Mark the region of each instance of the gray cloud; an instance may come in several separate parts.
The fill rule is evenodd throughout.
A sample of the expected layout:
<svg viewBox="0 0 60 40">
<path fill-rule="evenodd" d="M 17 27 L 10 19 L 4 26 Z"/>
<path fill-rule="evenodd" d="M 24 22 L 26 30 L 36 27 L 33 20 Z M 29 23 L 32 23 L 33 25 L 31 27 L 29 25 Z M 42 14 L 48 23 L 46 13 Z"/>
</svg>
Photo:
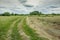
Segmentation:
<svg viewBox="0 0 60 40">
<path fill-rule="evenodd" d="M 23 13 L 21 12 L 25 13 L 29 13 L 28 12 L 36 10 L 41 11 L 47 13 L 56 12 L 60 11 L 60 0 L 0 0 L 0 12 L 4 12 L 7 11 L 12 12 Z"/>
<path fill-rule="evenodd" d="M 23 5 L 26 7 L 33 7 L 33 5 Z"/>
<path fill-rule="evenodd" d="M 28 1 L 26 0 L 19 0 L 20 3 L 24 3 Z"/>
<path fill-rule="evenodd" d="M 48 8 L 59 8 L 56 6 L 51 6 Z"/>
</svg>

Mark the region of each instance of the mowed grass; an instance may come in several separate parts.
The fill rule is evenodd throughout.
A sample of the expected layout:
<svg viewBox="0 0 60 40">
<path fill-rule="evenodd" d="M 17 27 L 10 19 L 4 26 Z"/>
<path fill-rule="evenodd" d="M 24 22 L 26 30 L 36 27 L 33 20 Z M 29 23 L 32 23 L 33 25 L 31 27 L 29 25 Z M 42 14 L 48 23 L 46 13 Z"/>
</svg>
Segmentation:
<svg viewBox="0 0 60 40">
<path fill-rule="evenodd" d="M 10 16 L 0 16 L 0 40 L 5 40 L 6 34 L 10 27 L 10 26 L 13 22 L 19 18 L 20 17 Z"/>
<path fill-rule="evenodd" d="M 55 16 L 53 17 L 46 17 L 40 18 L 43 20 L 49 23 L 53 23 L 54 24 L 60 25 L 60 16 Z"/>
<path fill-rule="evenodd" d="M 53 40 L 56 38 L 59 38 L 59 39 L 60 40 L 60 20 L 60 16 L 56 16 L 52 17 L 38 17 L 37 20 L 39 20 L 40 23 L 42 23 L 42 29 L 43 27 L 45 31 L 50 35 L 54 37 Z M 57 39 L 55 39 L 57 40 L 59 40 Z"/>
<path fill-rule="evenodd" d="M 56 24 L 60 25 L 60 16 L 56 16 L 52 17 L 40 17 L 37 19 L 43 22 L 46 21 L 44 22 Z"/>
</svg>

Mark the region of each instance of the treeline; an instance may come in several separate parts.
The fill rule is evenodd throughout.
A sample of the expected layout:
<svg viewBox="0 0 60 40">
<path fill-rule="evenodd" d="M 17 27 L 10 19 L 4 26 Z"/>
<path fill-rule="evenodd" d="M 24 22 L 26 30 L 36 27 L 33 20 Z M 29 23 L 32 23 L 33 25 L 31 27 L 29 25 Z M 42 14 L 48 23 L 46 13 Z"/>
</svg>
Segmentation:
<svg viewBox="0 0 60 40">
<path fill-rule="evenodd" d="M 6 16 L 17 15 L 12 13 L 11 15 L 9 12 L 5 12 L 1 14 L 0 15 L 1 16 Z"/>
<path fill-rule="evenodd" d="M 1 16 L 25 16 L 30 15 L 30 16 L 34 15 L 43 16 L 60 16 L 60 14 L 54 13 L 49 14 L 45 14 L 41 12 L 37 11 L 32 11 L 34 12 L 30 12 L 29 14 L 19 14 L 15 13 L 5 12 L 1 14 L 0 15 Z"/>
<path fill-rule="evenodd" d="M 30 12 L 30 15 L 36 15 L 45 17 L 46 16 L 60 16 L 60 13 L 57 13 L 45 14 L 41 12 L 37 11 L 32 11 L 34 12 Z"/>
<path fill-rule="evenodd" d="M 5 12 L 1 14 L 0 15 L 1 16 L 22 16 L 26 14 L 19 14 L 15 13 Z"/>
</svg>

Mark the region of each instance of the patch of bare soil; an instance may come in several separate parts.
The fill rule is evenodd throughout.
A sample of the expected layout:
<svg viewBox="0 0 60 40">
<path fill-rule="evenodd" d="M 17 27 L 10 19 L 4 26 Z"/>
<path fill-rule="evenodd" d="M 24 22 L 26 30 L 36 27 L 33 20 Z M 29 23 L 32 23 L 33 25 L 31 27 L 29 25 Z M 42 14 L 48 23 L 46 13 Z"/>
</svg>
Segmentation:
<svg viewBox="0 0 60 40">
<path fill-rule="evenodd" d="M 39 20 L 37 20 L 37 17 L 27 17 L 27 23 L 31 28 L 35 29 L 37 34 L 39 34 L 40 37 L 45 37 L 45 38 L 48 38 L 49 40 L 60 40 L 57 36 L 53 36 L 53 35 L 51 35 L 52 34 L 52 30 L 49 31 L 49 33 L 47 32 L 50 28 L 49 28 L 51 26 L 47 27 L 44 25 Z M 50 35 L 49 33 L 51 33 Z M 51 28 L 52 29 L 52 28 Z M 47 31 L 46 30 L 47 30 Z"/>
<path fill-rule="evenodd" d="M 17 26 L 22 39 L 25 40 L 30 40 L 29 36 L 27 36 L 24 32 L 22 28 L 24 18 L 19 22 L 18 26 Z"/>
</svg>

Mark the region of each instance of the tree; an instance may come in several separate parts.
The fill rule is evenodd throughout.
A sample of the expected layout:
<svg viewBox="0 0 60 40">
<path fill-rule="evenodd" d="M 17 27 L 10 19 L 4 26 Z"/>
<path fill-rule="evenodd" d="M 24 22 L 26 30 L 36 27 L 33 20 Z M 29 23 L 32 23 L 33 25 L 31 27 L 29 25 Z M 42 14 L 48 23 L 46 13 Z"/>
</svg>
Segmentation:
<svg viewBox="0 0 60 40">
<path fill-rule="evenodd" d="M 19 14 L 15 13 L 15 17 L 16 16 Z"/>
<path fill-rule="evenodd" d="M 38 11 L 34 11 L 29 13 L 31 14 L 29 15 L 39 15 L 43 13 Z"/>
<path fill-rule="evenodd" d="M 52 15 L 57 15 L 54 13 L 52 13 Z"/>
<path fill-rule="evenodd" d="M 5 12 L 4 11 L 3 16 L 10 16 L 10 13 L 9 12 Z"/>
</svg>

